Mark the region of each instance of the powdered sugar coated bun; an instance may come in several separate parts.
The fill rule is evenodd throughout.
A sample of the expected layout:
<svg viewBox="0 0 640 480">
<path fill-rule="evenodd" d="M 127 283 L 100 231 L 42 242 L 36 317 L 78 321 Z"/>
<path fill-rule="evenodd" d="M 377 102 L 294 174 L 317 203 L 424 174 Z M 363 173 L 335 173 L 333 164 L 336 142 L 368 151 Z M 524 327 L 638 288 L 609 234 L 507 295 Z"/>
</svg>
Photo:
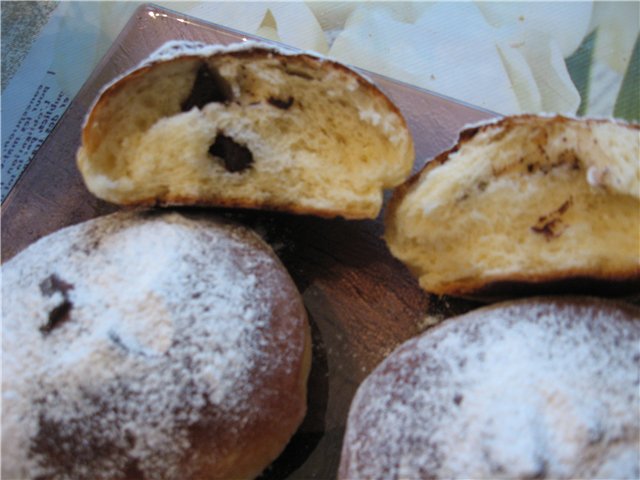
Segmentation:
<svg viewBox="0 0 640 480">
<path fill-rule="evenodd" d="M 169 213 L 118 213 L 61 230 L 37 242 L 2 266 L 3 293 L 2 478 L 248 478 L 259 474 L 281 451 L 305 415 L 310 350 L 305 311 L 295 286 L 269 247 L 246 228 L 209 217 L 195 218 Z"/>
<path fill-rule="evenodd" d="M 487 307 L 449 321 L 403 344 L 372 373 L 359 388 L 351 407 L 340 466 L 340 478 L 398 479 L 435 478 L 639 478 L 640 452 L 639 382 L 640 362 L 640 312 L 636 307 L 586 298 L 561 299 L 537 298 Z"/>
</svg>

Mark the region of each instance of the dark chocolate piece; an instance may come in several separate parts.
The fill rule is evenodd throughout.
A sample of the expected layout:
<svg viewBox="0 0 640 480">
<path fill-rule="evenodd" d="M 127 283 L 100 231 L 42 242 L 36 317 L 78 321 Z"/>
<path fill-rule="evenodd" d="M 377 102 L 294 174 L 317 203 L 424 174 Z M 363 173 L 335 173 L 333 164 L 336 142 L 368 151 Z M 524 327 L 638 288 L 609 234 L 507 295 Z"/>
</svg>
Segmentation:
<svg viewBox="0 0 640 480">
<path fill-rule="evenodd" d="M 49 297 L 53 295 L 57 292 L 59 292 L 66 296 L 68 291 L 73 288 L 73 285 L 66 282 L 61 279 L 55 274 L 52 274 L 44 280 L 39 284 L 40 289 L 43 295 L 45 295 Z"/>
<path fill-rule="evenodd" d="M 294 101 L 293 97 L 289 96 L 286 100 L 278 99 L 280 98 L 270 97 L 268 99 L 268 103 L 277 108 L 285 110 L 289 109 L 292 105 Z"/>
<path fill-rule="evenodd" d="M 195 107 L 200 109 L 207 104 L 215 102 L 228 103 L 232 98 L 232 93 L 231 88 L 227 81 L 216 71 L 210 69 L 208 65 L 203 62 L 197 72 L 195 80 L 189 96 L 182 102 L 181 107 L 183 112 L 188 111 Z"/>
<path fill-rule="evenodd" d="M 536 225 L 530 227 L 533 232 L 544 235 L 547 240 L 559 237 L 567 227 L 563 225 L 561 216 L 572 206 L 572 197 L 570 197 L 557 209 L 544 216 L 539 217 Z"/>
<path fill-rule="evenodd" d="M 72 306 L 72 304 L 69 300 L 65 298 L 61 304 L 55 307 L 51 310 L 49 314 L 48 321 L 45 325 L 41 326 L 39 330 L 46 335 L 62 324 L 64 322 L 69 319 Z"/>
<path fill-rule="evenodd" d="M 222 134 L 218 134 L 214 142 L 209 149 L 210 154 L 221 159 L 226 170 L 232 173 L 244 171 L 252 166 L 253 162 L 253 157 L 251 151 L 245 146 L 238 144 L 231 138 Z"/>
<path fill-rule="evenodd" d="M 63 298 L 62 302 L 51 310 L 49 314 L 47 323 L 41 326 L 39 330 L 46 335 L 48 334 L 65 321 L 69 319 L 69 315 L 73 305 L 68 296 L 69 290 L 74 289 L 73 285 L 68 283 L 61 279 L 57 275 L 52 274 L 40 283 L 39 287 L 43 295 L 50 297 L 58 292 L 62 294 Z"/>
</svg>

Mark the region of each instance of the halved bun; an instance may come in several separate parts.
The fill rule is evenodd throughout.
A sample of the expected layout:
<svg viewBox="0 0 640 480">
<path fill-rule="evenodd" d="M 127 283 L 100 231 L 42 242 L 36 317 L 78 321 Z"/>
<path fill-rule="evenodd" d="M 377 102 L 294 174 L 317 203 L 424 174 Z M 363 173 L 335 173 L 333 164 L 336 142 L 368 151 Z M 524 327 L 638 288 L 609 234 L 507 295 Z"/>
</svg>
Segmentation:
<svg viewBox="0 0 640 480">
<path fill-rule="evenodd" d="M 479 296 L 521 293 L 565 291 L 626 294 L 640 290 L 640 130 L 638 126 L 608 120 L 576 119 L 559 116 L 521 115 L 463 130 L 457 145 L 427 164 L 424 169 L 396 191 L 390 203 L 386 218 L 386 240 L 392 253 L 415 273 L 424 289 L 432 293 L 463 296 Z"/>
<path fill-rule="evenodd" d="M 79 168 L 90 191 L 104 200 L 124 205 L 217 205 L 262 208 L 349 218 L 376 218 L 381 208 L 383 190 L 401 184 L 409 175 L 414 159 L 413 143 L 405 120 L 389 99 L 369 81 L 344 65 L 308 54 L 290 54 L 256 43 L 223 47 L 173 41 L 142 65 L 105 89 L 87 118 L 77 159 Z"/>
</svg>

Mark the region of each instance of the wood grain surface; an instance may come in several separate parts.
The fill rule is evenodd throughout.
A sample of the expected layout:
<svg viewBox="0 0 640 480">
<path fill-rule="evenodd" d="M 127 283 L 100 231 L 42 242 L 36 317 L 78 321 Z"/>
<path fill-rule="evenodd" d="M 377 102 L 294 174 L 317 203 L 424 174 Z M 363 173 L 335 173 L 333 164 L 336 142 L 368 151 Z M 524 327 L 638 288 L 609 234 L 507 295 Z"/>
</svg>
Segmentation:
<svg viewBox="0 0 640 480">
<path fill-rule="evenodd" d="M 329 220 L 267 212 L 211 209 L 211 215 L 226 215 L 254 228 L 270 243 L 293 277 L 303 297 L 311 322 L 314 346 L 313 365 L 309 382 L 309 410 L 303 425 L 281 457 L 263 474 L 263 478 L 335 478 L 349 405 L 357 387 L 369 372 L 398 345 L 421 331 L 434 318 L 443 318 L 467 311 L 476 305 L 469 302 L 431 297 L 423 293 L 405 268 L 391 256 L 381 238 L 383 230 L 381 219 L 370 221 Z M 140 61 L 168 39 L 187 39 L 226 44 L 249 38 L 250 36 L 148 5 L 140 7 L 74 100 L 54 130 L 41 147 L 2 206 L 2 262 L 6 261 L 35 240 L 60 228 L 114 211 L 118 208 L 94 198 L 85 188 L 74 162 L 84 117 L 102 86 Z M 416 147 L 416 170 L 429 159 L 452 144 L 463 126 L 495 115 L 374 74 L 367 74 L 399 107 L 411 128 Z"/>
</svg>

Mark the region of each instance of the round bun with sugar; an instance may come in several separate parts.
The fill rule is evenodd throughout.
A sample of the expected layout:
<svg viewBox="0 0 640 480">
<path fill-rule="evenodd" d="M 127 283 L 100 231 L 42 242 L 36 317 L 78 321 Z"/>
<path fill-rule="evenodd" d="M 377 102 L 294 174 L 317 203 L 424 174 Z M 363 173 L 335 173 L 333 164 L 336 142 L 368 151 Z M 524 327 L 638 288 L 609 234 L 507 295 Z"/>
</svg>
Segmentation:
<svg viewBox="0 0 640 480">
<path fill-rule="evenodd" d="M 340 479 L 495 478 L 523 479 L 540 478 L 638 478 L 640 474 L 640 420 L 638 410 L 640 403 L 640 308 L 623 303 L 586 297 L 539 297 L 486 307 L 447 321 L 400 346 L 376 368 L 360 386 L 351 406 L 343 447 L 339 475 Z"/>
<path fill-rule="evenodd" d="M 99 198 L 121 205 L 201 205 L 261 208 L 328 217 L 375 218 L 380 212 L 384 190 L 402 183 L 409 175 L 414 159 L 413 142 L 404 118 L 391 101 L 365 77 L 342 64 L 308 53 L 293 53 L 254 42 L 224 46 L 187 42 L 170 42 L 133 70 L 113 82 L 103 90 L 87 117 L 77 158 L 78 165 L 88 189 Z"/>
<path fill-rule="evenodd" d="M 38 241 L 2 265 L 3 300 L 2 478 L 154 479 L 254 478 L 279 455 L 301 422 L 306 410 L 306 381 L 310 366 L 310 340 L 305 310 L 298 291 L 272 250 L 256 235 L 244 227 L 202 214 L 183 214 L 166 211 L 117 213 L 60 230 Z"/>
<path fill-rule="evenodd" d="M 395 191 L 386 213 L 385 238 L 392 253 L 409 267 L 425 290 L 434 294 L 473 297 L 508 297 L 518 295 L 566 293 L 620 295 L 640 292 L 640 126 L 604 119 L 579 119 L 553 115 L 521 115 L 477 125 L 462 132 L 456 145 L 426 164 L 425 168 Z"/>
</svg>

